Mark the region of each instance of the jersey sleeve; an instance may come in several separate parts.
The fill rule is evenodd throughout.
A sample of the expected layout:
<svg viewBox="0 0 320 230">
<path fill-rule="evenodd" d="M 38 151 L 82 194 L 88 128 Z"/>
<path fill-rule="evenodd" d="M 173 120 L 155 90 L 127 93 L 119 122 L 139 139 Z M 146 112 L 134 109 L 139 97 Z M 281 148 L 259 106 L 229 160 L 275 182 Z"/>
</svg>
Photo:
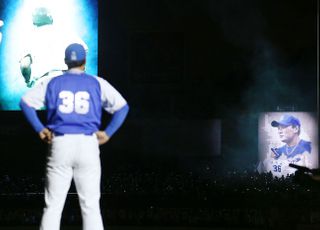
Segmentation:
<svg viewBox="0 0 320 230">
<path fill-rule="evenodd" d="M 111 114 L 112 114 L 120 109 L 128 103 L 126 101 L 119 92 L 109 83 L 105 80 L 99 77 L 97 77 L 98 80 L 101 87 L 101 96 L 102 106 L 104 110 Z"/>
<path fill-rule="evenodd" d="M 34 87 L 32 88 L 28 91 L 22 96 L 22 100 L 30 107 L 34 108 L 35 109 L 40 109 L 44 107 L 45 105 L 45 97 L 47 86 L 50 81 L 53 78 L 49 78 L 41 82 Z"/>
</svg>

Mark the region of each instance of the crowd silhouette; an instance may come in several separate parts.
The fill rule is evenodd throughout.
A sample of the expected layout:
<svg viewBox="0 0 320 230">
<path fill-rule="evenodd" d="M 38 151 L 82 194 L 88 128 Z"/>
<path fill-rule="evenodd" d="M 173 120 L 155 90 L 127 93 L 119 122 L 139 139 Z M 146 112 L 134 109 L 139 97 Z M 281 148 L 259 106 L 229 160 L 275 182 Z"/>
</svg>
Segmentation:
<svg viewBox="0 0 320 230">
<path fill-rule="evenodd" d="M 215 172 L 214 167 L 209 162 L 194 170 L 122 170 L 104 173 L 101 188 L 102 194 L 101 203 L 104 220 L 107 225 L 140 225 L 197 226 L 238 227 L 263 227 L 283 226 L 287 227 L 316 225 L 320 225 L 320 187 L 315 183 L 302 183 L 296 180 L 294 175 L 278 178 L 269 173 L 260 174 L 254 171 L 244 170 L 230 170 Z M 43 184 L 45 180 L 42 175 L 18 175 L 0 174 L 0 225 L 37 225 L 40 220 L 43 204 Z M 62 222 L 66 224 L 76 225 L 81 223 L 81 216 L 74 185 L 72 185 L 67 198 L 66 209 L 63 214 Z M 131 166 L 123 166 L 122 169 L 129 168 Z"/>
</svg>

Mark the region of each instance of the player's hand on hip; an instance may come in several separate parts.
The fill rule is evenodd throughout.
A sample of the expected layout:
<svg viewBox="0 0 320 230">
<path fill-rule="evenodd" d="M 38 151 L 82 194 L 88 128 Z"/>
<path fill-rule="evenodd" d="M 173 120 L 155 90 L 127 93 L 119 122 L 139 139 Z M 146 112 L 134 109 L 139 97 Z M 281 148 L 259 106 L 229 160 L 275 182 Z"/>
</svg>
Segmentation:
<svg viewBox="0 0 320 230">
<path fill-rule="evenodd" d="M 110 137 L 107 135 L 105 131 L 99 131 L 95 132 L 96 135 L 100 146 L 101 145 L 102 145 L 109 141 Z"/>
<path fill-rule="evenodd" d="M 39 136 L 41 140 L 49 144 L 51 144 L 52 140 L 52 133 L 49 129 L 45 128 L 43 130 L 39 132 Z"/>
</svg>

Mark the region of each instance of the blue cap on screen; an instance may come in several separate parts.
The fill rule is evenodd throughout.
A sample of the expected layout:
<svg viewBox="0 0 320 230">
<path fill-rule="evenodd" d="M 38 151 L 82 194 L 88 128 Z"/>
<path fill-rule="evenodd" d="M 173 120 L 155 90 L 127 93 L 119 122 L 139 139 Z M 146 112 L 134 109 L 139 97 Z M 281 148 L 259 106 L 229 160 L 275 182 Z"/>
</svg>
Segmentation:
<svg viewBox="0 0 320 230">
<path fill-rule="evenodd" d="M 291 126 L 289 125 L 297 126 L 301 126 L 299 119 L 291 115 L 287 114 L 286 114 L 282 116 L 279 121 L 272 121 L 271 125 L 274 127 L 277 127 L 281 125 L 284 126 Z"/>
<path fill-rule="evenodd" d="M 66 63 L 79 62 L 84 61 L 86 58 L 86 53 L 85 49 L 82 45 L 77 43 L 73 43 L 68 46 L 65 51 L 65 61 Z"/>
</svg>

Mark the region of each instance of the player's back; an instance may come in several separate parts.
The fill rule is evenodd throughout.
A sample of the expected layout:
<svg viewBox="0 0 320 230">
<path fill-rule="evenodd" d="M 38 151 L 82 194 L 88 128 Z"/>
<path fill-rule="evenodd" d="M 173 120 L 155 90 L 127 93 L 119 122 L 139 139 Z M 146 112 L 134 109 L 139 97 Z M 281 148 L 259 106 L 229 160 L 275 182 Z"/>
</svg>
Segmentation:
<svg viewBox="0 0 320 230">
<path fill-rule="evenodd" d="M 98 130 L 100 124 L 101 112 L 101 90 L 99 82 L 95 77 L 82 72 L 68 72 L 60 76 L 53 78 L 48 84 L 45 98 L 48 115 L 48 127 L 57 133 L 81 133 L 90 134 Z"/>
</svg>

